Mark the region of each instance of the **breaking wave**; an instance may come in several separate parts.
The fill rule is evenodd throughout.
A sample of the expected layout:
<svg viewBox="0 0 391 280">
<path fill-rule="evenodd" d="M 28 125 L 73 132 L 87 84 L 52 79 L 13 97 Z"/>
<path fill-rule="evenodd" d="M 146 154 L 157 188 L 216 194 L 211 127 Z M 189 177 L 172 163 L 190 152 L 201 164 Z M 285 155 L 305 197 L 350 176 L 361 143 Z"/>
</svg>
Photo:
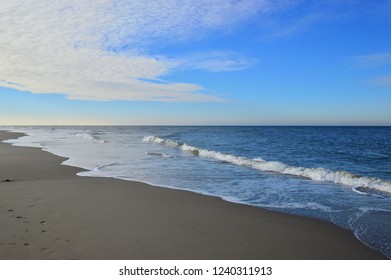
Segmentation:
<svg viewBox="0 0 391 280">
<path fill-rule="evenodd" d="M 334 171 L 324 168 L 310 168 L 298 166 L 293 166 L 277 161 L 266 161 L 259 157 L 252 159 L 226 154 L 219 152 L 202 149 L 172 140 L 162 138 L 155 136 L 145 136 L 143 139 L 144 142 L 150 142 L 177 148 L 190 153 L 196 156 L 215 159 L 232 164 L 268 172 L 272 172 L 285 175 L 296 176 L 309 179 L 316 181 L 331 182 L 336 184 L 340 184 L 352 187 L 353 190 L 360 191 L 360 193 L 371 193 L 372 191 L 391 194 L 391 182 L 379 178 L 362 176 L 345 171 Z"/>
<path fill-rule="evenodd" d="M 99 143 L 106 143 L 106 141 L 98 139 L 99 138 L 95 137 L 89 133 L 83 132 L 75 134 L 76 137 L 91 141 L 93 141 Z"/>
</svg>

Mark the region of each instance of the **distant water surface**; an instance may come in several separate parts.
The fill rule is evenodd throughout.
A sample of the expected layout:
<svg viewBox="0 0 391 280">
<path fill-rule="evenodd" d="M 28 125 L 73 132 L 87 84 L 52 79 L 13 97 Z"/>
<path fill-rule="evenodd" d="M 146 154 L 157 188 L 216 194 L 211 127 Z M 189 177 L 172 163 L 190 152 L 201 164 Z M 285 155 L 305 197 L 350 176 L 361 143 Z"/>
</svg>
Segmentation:
<svg viewBox="0 0 391 280">
<path fill-rule="evenodd" d="M 6 129 L 26 133 L 28 136 L 6 142 L 21 146 L 30 146 L 39 147 L 52 153 L 69 158 L 64 164 L 85 168 L 90 171 L 78 173 L 82 176 L 116 177 L 121 179 L 141 181 L 160 186 L 189 190 L 200 193 L 222 197 L 227 200 L 284 212 L 308 216 L 326 220 L 353 231 L 358 239 L 391 258 L 391 127 L 253 127 L 249 126 L 231 127 L 195 127 L 169 126 L 165 127 L 139 126 L 107 126 L 103 127 L 2 127 Z"/>
</svg>

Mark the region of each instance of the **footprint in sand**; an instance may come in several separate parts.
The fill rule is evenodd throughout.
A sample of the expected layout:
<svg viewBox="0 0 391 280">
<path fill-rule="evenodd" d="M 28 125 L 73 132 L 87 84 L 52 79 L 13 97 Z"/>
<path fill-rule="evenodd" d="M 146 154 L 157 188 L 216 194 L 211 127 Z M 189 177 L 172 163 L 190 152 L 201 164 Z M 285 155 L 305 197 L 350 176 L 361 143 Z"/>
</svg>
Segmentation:
<svg viewBox="0 0 391 280">
<path fill-rule="evenodd" d="M 0 182 L 6 182 L 7 183 L 14 182 L 14 180 L 8 179 L 4 179 Z"/>
<path fill-rule="evenodd" d="M 41 234 L 46 234 L 49 232 L 45 229 L 43 229 L 39 232 L 41 232 Z M 47 221 L 43 220 L 39 223 L 43 226 L 47 223 L 45 222 Z"/>
</svg>

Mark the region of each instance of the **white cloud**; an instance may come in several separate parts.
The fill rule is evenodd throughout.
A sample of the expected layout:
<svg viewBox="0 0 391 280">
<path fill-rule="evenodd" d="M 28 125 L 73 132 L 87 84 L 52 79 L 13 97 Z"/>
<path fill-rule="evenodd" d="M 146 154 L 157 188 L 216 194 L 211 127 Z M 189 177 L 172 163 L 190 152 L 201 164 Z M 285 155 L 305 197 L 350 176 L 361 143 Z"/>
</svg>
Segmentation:
<svg viewBox="0 0 391 280">
<path fill-rule="evenodd" d="M 191 53 L 179 58 L 173 59 L 171 60 L 173 64 L 179 70 L 203 70 L 211 72 L 224 72 L 242 70 L 247 68 L 254 64 L 257 61 L 254 59 L 248 58 L 238 53 L 225 51 L 212 51 L 214 52 Z"/>
<path fill-rule="evenodd" d="M 381 53 L 375 53 L 366 55 L 356 56 L 352 58 L 352 62 L 354 66 L 360 68 L 369 69 L 387 66 L 391 66 L 391 52 L 385 52 Z M 391 76 L 379 76 L 375 78 L 369 79 L 372 84 L 383 86 L 391 86 Z"/>
<path fill-rule="evenodd" d="M 200 85 L 191 84 L 152 82 L 170 73 L 174 64 L 170 60 L 148 54 L 148 47 L 157 43 L 193 40 L 215 30 L 228 30 L 241 21 L 256 15 L 259 11 L 268 9 L 268 2 L 260 0 L 171 0 L 129 1 L 121 0 L 16 0 L 0 2 L 0 86 L 7 87 L 43 94 L 60 93 L 71 99 L 100 100 L 146 100 L 169 101 L 222 101 L 219 97 L 209 95 Z M 226 55 L 200 58 L 186 62 L 188 68 L 216 71 L 225 71 L 241 69 L 249 63 L 245 60 L 230 60 Z"/>
<path fill-rule="evenodd" d="M 327 16 L 321 13 L 311 13 L 309 14 L 301 15 L 297 17 L 293 17 L 288 23 L 284 22 L 273 22 L 269 23 L 269 28 L 274 29 L 272 33 L 271 37 L 277 38 L 284 37 L 288 37 L 298 33 L 300 33 L 308 29 L 312 26 L 320 22 L 327 20 Z M 277 25 L 274 28 L 273 25 Z"/>
<path fill-rule="evenodd" d="M 323 30 L 326 25 L 341 24 L 349 21 L 353 19 L 357 20 L 359 19 L 368 20 L 368 18 L 380 22 L 390 20 L 390 12 L 391 0 L 373 1 L 366 1 L 348 0 L 340 1 L 320 0 L 316 1 L 300 0 L 290 0 L 288 1 L 274 1 L 269 12 L 265 16 L 260 17 L 261 27 L 265 32 L 266 38 L 278 39 L 281 38 L 287 38 L 315 27 L 319 27 L 318 32 Z"/>
<path fill-rule="evenodd" d="M 378 67 L 386 65 L 391 65 L 391 52 L 386 52 L 384 53 L 378 53 L 366 55 L 357 56 L 353 57 L 353 61 L 354 65 L 364 68 L 371 68 Z"/>
<path fill-rule="evenodd" d="M 176 70 L 204 70 L 214 72 L 244 70 L 256 61 L 234 52 L 216 51 L 202 54 L 194 52 L 180 57 L 170 54 L 170 58 L 162 54 L 153 54 L 154 47 L 166 44 L 187 43 L 218 33 L 229 32 L 242 22 L 253 19 L 277 36 L 284 36 L 299 32 L 325 19 L 336 10 L 329 7 L 340 6 L 331 1 L 319 1 L 324 4 L 310 4 L 302 0 L 280 1 L 260 0 L 81 0 L 6 0 L 0 2 L 0 86 L 7 87 L 43 94 L 60 93 L 71 99 L 100 100 L 150 100 L 173 101 L 223 101 L 219 97 L 212 95 L 200 85 L 161 81 L 164 77 Z"/>
</svg>

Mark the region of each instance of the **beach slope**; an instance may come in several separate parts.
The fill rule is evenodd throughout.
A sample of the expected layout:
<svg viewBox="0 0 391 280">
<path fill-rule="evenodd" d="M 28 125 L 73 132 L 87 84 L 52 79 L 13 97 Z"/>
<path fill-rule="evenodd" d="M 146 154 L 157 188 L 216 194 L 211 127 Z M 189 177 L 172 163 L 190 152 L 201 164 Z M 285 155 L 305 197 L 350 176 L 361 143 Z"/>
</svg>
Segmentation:
<svg viewBox="0 0 391 280">
<path fill-rule="evenodd" d="M 249 206 L 230 203 L 217 198 L 183 191 L 151 186 L 143 183 L 107 178 L 80 177 L 75 174 L 83 169 L 61 165 L 64 159 L 36 148 L 16 147 L 0 142 L 0 259 L 384 259 L 384 256 L 367 247 L 357 240 L 352 233 L 325 222 L 303 217 L 277 213 Z M 0 132 L 0 141 L 15 138 L 21 135 L 16 133 Z"/>
</svg>

